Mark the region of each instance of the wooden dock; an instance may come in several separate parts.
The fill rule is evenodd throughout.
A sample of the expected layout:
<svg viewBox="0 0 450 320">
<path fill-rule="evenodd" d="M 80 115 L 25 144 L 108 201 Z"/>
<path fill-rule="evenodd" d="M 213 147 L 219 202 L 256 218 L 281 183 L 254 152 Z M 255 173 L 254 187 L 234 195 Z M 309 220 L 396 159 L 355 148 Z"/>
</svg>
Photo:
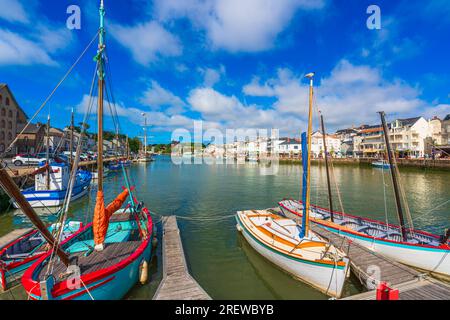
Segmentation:
<svg viewBox="0 0 450 320">
<path fill-rule="evenodd" d="M 16 239 L 21 236 L 24 235 L 30 231 L 31 231 L 31 228 L 24 228 L 22 229 L 18 229 L 14 230 L 7 234 L 1 237 L 0 238 L 0 247 L 2 247 L 8 244 Z"/>
<path fill-rule="evenodd" d="M 163 278 L 152 300 L 211 300 L 211 298 L 193 278 L 189 274 L 177 223 L 175 216 L 170 216 L 163 219 L 163 237 L 162 241 L 163 259 Z"/>
<path fill-rule="evenodd" d="M 10 176 L 14 178 L 20 178 L 28 176 L 36 170 L 36 166 L 25 166 L 20 168 L 14 169 L 9 169 L 7 170 Z M 96 165 L 97 161 L 95 160 L 91 160 L 87 161 L 80 161 L 78 165 L 80 167 L 94 165 Z M 106 163 L 117 160 L 120 158 L 118 157 L 111 157 L 109 158 L 105 158 L 102 162 Z"/>
<path fill-rule="evenodd" d="M 376 286 L 381 282 L 386 282 L 392 288 L 399 289 L 399 298 L 402 300 L 425 300 L 429 299 L 438 300 L 450 300 L 450 285 L 432 278 L 428 275 L 372 251 L 342 236 L 327 230 L 315 223 L 311 223 L 311 229 L 324 238 L 329 240 L 335 247 L 339 248 L 346 253 L 350 260 L 351 266 L 351 270 L 356 276 L 364 287 L 370 291 L 343 299 L 346 300 L 367 300 L 376 299 Z M 268 209 L 275 213 L 281 213 L 279 208 Z M 288 212 L 288 217 L 294 219 L 299 217 Z"/>
</svg>

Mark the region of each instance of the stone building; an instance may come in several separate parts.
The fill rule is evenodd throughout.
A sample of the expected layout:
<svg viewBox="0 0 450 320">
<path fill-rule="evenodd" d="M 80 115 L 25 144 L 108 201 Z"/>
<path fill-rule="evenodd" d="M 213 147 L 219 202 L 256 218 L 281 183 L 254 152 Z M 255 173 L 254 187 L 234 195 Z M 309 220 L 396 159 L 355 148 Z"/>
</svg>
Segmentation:
<svg viewBox="0 0 450 320">
<path fill-rule="evenodd" d="M 0 154 L 2 154 L 6 151 L 6 155 L 10 156 L 14 154 L 16 150 L 15 146 L 9 150 L 5 150 L 10 146 L 11 142 L 15 139 L 17 131 L 18 126 L 25 124 L 27 120 L 27 116 L 23 110 L 17 102 L 7 84 L 0 84 Z"/>
</svg>

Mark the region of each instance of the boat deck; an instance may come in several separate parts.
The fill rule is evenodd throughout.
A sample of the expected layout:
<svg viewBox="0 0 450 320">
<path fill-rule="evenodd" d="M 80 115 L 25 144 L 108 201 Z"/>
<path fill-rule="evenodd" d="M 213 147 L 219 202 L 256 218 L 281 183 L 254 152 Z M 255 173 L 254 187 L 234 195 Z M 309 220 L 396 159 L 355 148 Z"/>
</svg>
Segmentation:
<svg viewBox="0 0 450 320">
<path fill-rule="evenodd" d="M 418 280 L 407 282 L 394 287 L 399 290 L 399 300 L 450 300 L 450 286 L 448 285 L 433 279 L 426 279 L 428 280 L 416 281 Z M 376 300 L 376 295 L 375 291 L 370 291 L 359 294 L 341 299 L 342 300 Z"/>
<path fill-rule="evenodd" d="M 78 265 L 81 271 L 81 274 L 85 274 L 106 268 L 116 264 L 130 255 L 141 245 L 142 241 L 126 241 L 128 242 L 111 243 L 105 244 L 104 250 L 100 252 L 93 252 L 87 256 L 85 256 L 85 252 L 78 252 L 71 255 L 78 257 Z M 51 273 L 57 280 L 62 280 L 67 268 L 63 263 L 58 260 L 55 264 Z M 44 280 L 47 272 L 47 265 L 45 265 L 39 273 L 39 280 Z"/>
<path fill-rule="evenodd" d="M 211 298 L 192 277 L 189 273 L 187 266 L 176 219 L 173 215 L 163 219 L 163 278 L 152 300 L 211 300 Z"/>
<path fill-rule="evenodd" d="M 323 228 L 319 225 L 312 222 L 310 225 L 312 230 L 324 238 L 328 239 L 334 246 L 345 252 L 350 259 L 351 265 L 351 270 L 365 287 L 370 291 L 350 297 L 343 298 L 347 300 L 368 300 L 376 298 L 376 291 L 372 289 L 375 288 L 378 281 L 387 282 L 391 287 L 399 289 L 401 300 L 416 300 L 431 299 L 450 300 L 450 286 L 444 283 L 430 277 L 412 268 L 392 260 L 370 250 L 350 240 Z M 298 219 L 298 216 L 291 213 L 285 212 L 287 217 L 293 219 Z M 281 214 L 281 210 L 278 208 L 269 209 L 272 213 Z M 379 279 L 374 280 L 374 275 L 378 275 Z"/>
</svg>

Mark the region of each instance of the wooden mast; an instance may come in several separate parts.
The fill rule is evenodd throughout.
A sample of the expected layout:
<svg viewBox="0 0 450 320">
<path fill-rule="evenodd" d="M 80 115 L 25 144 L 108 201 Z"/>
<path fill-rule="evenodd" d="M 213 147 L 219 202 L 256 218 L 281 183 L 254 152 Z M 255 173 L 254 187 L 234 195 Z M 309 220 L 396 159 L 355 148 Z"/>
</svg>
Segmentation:
<svg viewBox="0 0 450 320">
<path fill-rule="evenodd" d="M 326 141 L 326 134 L 324 124 L 323 115 L 320 113 L 321 126 L 322 130 L 323 141 L 324 149 L 324 156 L 326 167 L 327 184 L 328 190 L 329 207 L 331 218 L 330 216 L 331 222 L 334 222 L 333 204 L 332 200 L 332 196 L 330 180 L 329 166 L 328 161 L 328 157 Z"/>
<path fill-rule="evenodd" d="M 309 222 L 310 200 L 310 175 L 311 151 L 311 144 L 312 122 L 312 117 L 313 95 L 313 81 L 314 73 L 309 73 L 304 77 L 310 79 L 309 96 L 309 111 L 308 120 L 307 143 L 307 148 L 308 152 L 307 157 L 307 177 L 306 181 L 307 185 L 306 194 L 306 200 L 304 206 L 304 210 L 302 232 L 303 236 L 308 237 L 309 233 Z"/>
<path fill-rule="evenodd" d="M 145 114 L 144 117 L 144 156 L 147 157 L 147 122 Z"/>
<path fill-rule="evenodd" d="M 8 196 L 16 202 L 24 214 L 29 218 L 32 223 L 39 231 L 43 236 L 46 241 L 55 249 L 57 254 L 63 263 L 67 266 L 69 265 L 69 258 L 67 254 L 57 245 L 56 241 L 29 203 L 25 198 L 13 180 L 4 168 L 0 168 L 0 184 Z"/>
<path fill-rule="evenodd" d="M 393 183 L 397 212 L 401 230 L 402 238 L 403 242 L 407 240 L 407 235 L 405 227 L 402 207 L 401 203 L 400 192 L 400 188 L 398 182 L 397 173 L 397 169 L 395 164 L 393 160 L 392 152 L 390 143 L 389 134 L 388 128 L 386 124 L 384 111 L 379 112 L 381 119 L 383 129 L 387 152 L 389 162 L 391 169 L 390 171 Z"/>
<path fill-rule="evenodd" d="M 128 161 L 130 157 L 129 156 L 129 150 L 128 137 L 128 133 L 126 136 L 126 153 L 127 159 Z"/>
<path fill-rule="evenodd" d="M 101 0 L 100 9 L 100 20 L 99 41 L 97 57 L 98 65 L 98 108 L 97 112 L 98 116 L 98 141 L 97 152 L 98 154 L 97 159 L 98 181 L 98 192 L 103 192 L 103 110 L 104 88 L 104 79 L 103 56 L 103 52 L 105 47 L 104 42 L 105 29 L 104 28 L 104 20 L 105 12 L 103 2 L 103 0 Z"/>
<path fill-rule="evenodd" d="M 46 190 L 50 190 L 50 166 L 50 149 L 49 151 L 50 145 L 50 115 L 48 115 L 46 133 L 47 146 L 46 155 L 46 168 L 47 166 L 46 175 Z"/>
<path fill-rule="evenodd" d="M 70 160 L 69 162 L 71 166 L 73 163 L 73 145 L 74 127 L 74 112 L 72 107 L 71 113 L 71 117 L 70 132 L 70 145 L 69 149 L 70 153 Z"/>
</svg>

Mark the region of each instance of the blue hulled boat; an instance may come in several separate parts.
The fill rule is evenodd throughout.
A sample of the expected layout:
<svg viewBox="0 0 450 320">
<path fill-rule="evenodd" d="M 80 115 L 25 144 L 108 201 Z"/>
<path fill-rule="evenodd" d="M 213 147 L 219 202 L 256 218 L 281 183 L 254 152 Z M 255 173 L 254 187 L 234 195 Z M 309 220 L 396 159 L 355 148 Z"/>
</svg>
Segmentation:
<svg viewBox="0 0 450 320">
<path fill-rule="evenodd" d="M 23 190 L 22 193 L 28 201 L 32 207 L 51 207 L 60 206 L 63 204 L 68 188 L 70 173 L 69 166 L 65 163 L 59 163 L 53 162 L 47 167 L 45 164 L 36 170 L 37 174 L 35 176 L 35 186 Z M 71 196 L 71 200 L 75 200 L 87 194 L 92 179 L 92 175 L 90 172 L 82 170 L 78 170 L 75 182 Z M 18 204 L 15 201 L 13 204 L 15 208 L 19 208 Z"/>
</svg>

